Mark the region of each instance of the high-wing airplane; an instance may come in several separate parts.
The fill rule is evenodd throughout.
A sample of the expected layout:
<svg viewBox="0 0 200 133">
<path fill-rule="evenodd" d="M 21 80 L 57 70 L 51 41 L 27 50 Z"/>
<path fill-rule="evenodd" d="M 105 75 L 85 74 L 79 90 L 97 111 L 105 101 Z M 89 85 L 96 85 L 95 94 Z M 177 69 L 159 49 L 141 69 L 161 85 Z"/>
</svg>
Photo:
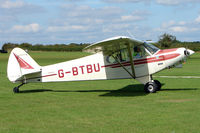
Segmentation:
<svg viewBox="0 0 200 133">
<path fill-rule="evenodd" d="M 120 36 L 107 39 L 93 44 L 85 48 L 84 51 L 88 52 L 93 53 L 92 55 L 77 59 L 46 66 L 41 66 L 36 63 L 25 51 L 19 48 L 15 48 L 11 51 L 10 56 L 8 61 L 7 72 L 7 76 L 10 81 L 14 83 L 22 83 L 13 89 L 14 93 L 18 93 L 21 86 L 27 83 L 36 82 L 49 82 L 72 81 L 97 80 L 120 79 L 135 79 L 144 84 L 144 88 L 145 92 L 149 93 L 153 93 L 161 89 L 161 83 L 157 80 L 153 80 L 152 75 L 166 68 L 173 67 L 182 63 L 186 58 L 194 53 L 194 51 L 184 48 L 177 48 L 161 50 L 153 45 L 144 41 L 142 41 L 123 36 Z"/>
</svg>

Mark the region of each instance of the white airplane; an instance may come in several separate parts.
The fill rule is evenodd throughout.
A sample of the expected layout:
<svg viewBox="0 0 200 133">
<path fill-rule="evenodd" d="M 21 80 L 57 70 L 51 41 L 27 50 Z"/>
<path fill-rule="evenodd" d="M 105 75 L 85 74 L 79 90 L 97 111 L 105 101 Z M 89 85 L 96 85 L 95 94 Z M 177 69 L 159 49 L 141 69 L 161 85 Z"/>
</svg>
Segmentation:
<svg viewBox="0 0 200 133">
<path fill-rule="evenodd" d="M 91 45 L 85 48 L 84 51 L 88 52 L 93 53 L 92 55 L 77 59 L 60 63 L 55 64 L 46 66 L 41 66 L 36 63 L 25 51 L 19 48 L 15 48 L 11 51 L 8 62 L 7 71 L 7 76 L 10 81 L 14 83 L 22 83 L 13 89 L 14 93 L 18 93 L 21 86 L 27 83 L 36 82 L 49 82 L 72 81 L 97 80 L 120 79 L 135 79 L 144 84 L 144 88 L 145 92 L 149 93 L 153 93 L 161 89 L 161 83 L 157 80 L 153 80 L 152 75 L 166 68 L 172 67 L 181 64 L 186 58 L 194 53 L 194 51 L 184 48 L 177 48 L 161 50 L 153 45 L 144 41 L 141 41 L 127 37 L 123 36 L 118 36 L 120 37 L 115 37 L 104 40 Z"/>
</svg>

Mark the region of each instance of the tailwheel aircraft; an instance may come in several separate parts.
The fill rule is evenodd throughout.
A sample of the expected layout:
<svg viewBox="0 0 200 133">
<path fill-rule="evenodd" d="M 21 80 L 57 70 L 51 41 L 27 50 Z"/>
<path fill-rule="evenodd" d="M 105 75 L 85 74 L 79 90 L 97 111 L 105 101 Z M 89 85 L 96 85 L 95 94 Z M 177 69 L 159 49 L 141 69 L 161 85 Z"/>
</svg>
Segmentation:
<svg viewBox="0 0 200 133">
<path fill-rule="evenodd" d="M 14 93 L 18 93 L 21 86 L 28 83 L 35 82 L 50 82 L 73 81 L 98 80 L 119 79 L 135 79 L 144 85 L 144 91 L 148 93 L 153 93 L 160 90 L 162 85 L 158 80 L 153 80 L 152 75 L 166 68 L 173 67 L 181 64 L 186 58 L 194 53 L 194 51 L 184 48 L 178 48 L 168 49 L 162 50 L 147 42 L 138 40 L 123 36 L 118 36 L 101 41 L 93 44 L 85 48 L 84 51 L 92 53 L 92 55 L 77 59 L 46 66 L 41 66 L 36 63 L 25 51 L 19 48 L 15 48 L 11 51 L 10 56 L 8 62 L 7 71 L 7 75 L 9 80 L 14 83 L 22 83 L 13 89 Z"/>
</svg>

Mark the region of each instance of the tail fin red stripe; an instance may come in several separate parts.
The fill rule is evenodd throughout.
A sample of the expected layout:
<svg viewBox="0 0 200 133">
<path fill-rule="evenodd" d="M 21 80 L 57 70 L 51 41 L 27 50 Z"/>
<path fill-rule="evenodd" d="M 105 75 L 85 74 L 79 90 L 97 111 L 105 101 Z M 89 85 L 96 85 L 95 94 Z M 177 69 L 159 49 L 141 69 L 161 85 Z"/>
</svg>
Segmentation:
<svg viewBox="0 0 200 133">
<path fill-rule="evenodd" d="M 34 68 L 21 58 L 13 53 L 17 60 L 21 68 L 26 69 L 34 69 Z"/>
</svg>

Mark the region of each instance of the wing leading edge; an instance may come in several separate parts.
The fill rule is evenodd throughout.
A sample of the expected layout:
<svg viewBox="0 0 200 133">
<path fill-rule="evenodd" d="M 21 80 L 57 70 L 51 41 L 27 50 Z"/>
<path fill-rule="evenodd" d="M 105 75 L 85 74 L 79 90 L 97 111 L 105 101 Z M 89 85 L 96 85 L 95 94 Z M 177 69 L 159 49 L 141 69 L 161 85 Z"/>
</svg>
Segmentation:
<svg viewBox="0 0 200 133">
<path fill-rule="evenodd" d="M 95 53 L 103 51 L 103 52 L 105 55 L 109 55 L 122 49 L 127 48 L 127 44 L 131 45 L 130 46 L 130 48 L 132 48 L 137 45 L 144 43 L 145 42 L 134 39 L 124 36 L 116 36 L 118 37 L 114 37 L 98 42 L 93 44 L 85 48 L 83 51 L 91 53 Z"/>
</svg>

